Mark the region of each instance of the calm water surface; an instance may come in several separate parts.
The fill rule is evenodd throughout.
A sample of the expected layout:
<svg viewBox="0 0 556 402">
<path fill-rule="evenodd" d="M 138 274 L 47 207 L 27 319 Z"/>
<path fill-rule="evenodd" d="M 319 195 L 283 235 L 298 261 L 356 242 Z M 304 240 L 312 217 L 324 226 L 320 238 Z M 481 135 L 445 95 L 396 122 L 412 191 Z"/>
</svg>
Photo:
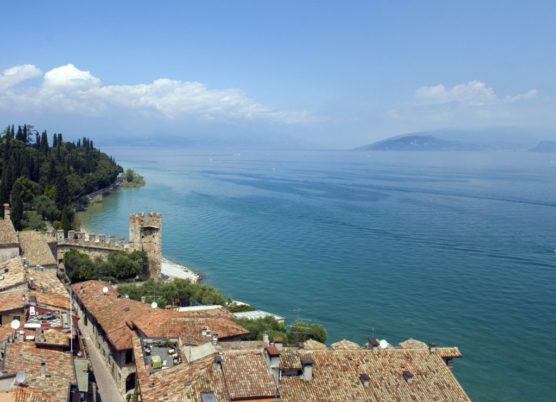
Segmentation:
<svg viewBox="0 0 556 402">
<path fill-rule="evenodd" d="M 556 349 L 553 339 L 556 332 L 556 155 L 520 153 L 468 154 L 317 152 L 217 152 L 107 149 L 122 165 L 139 170 L 148 180 L 145 188 L 121 191 L 83 214 L 87 228 L 98 233 L 126 235 L 129 212 L 159 210 L 163 215 L 163 254 L 205 274 L 207 283 L 220 287 L 225 294 L 288 318 L 322 322 L 329 330 L 329 341 L 347 338 L 362 344 L 371 333 L 395 343 L 410 337 L 460 347 L 465 357 L 456 362 L 455 373 L 471 398 L 477 401 L 551 401 L 556 393 Z"/>
</svg>

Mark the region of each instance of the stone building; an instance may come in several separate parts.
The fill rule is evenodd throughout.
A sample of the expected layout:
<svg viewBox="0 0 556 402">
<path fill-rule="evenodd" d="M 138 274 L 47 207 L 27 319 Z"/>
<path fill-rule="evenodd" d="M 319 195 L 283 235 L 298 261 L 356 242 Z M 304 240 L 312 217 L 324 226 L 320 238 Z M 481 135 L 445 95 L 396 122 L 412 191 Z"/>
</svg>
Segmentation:
<svg viewBox="0 0 556 402">
<path fill-rule="evenodd" d="M 0 262 L 6 261 L 19 255 L 19 242 L 18 237 L 11 220 L 10 213 L 9 204 L 3 204 L 4 212 L 4 218 L 0 220 Z"/>
<path fill-rule="evenodd" d="M 161 252 L 161 230 L 162 218 L 160 213 L 154 212 L 149 212 L 145 218 L 145 213 L 137 214 L 130 214 L 129 219 L 129 248 L 132 250 L 140 250 L 146 252 L 149 260 L 149 278 L 160 278 L 162 257 Z"/>
<path fill-rule="evenodd" d="M 401 401 L 437 401 L 470 402 L 469 398 L 454 376 L 450 367 L 452 359 L 462 357 L 458 349 L 423 346 L 375 347 L 371 344 L 361 346 L 345 340 L 333 344 L 329 347 L 316 341 L 307 341 L 299 347 L 283 347 L 282 340 L 274 339 L 274 343 L 238 342 L 218 344 L 213 350 L 209 350 L 197 359 L 161 371 L 153 370 L 152 362 L 142 341 L 138 338 L 133 339 L 139 386 L 140 400 L 152 402 L 225 402 L 232 401 L 333 402 L 356 401 L 364 402 Z"/>
<path fill-rule="evenodd" d="M 121 295 L 106 282 L 92 280 L 71 285 L 77 314 L 83 325 L 83 333 L 94 342 L 104 359 L 122 395 L 132 394 L 136 388 L 136 366 L 132 340 L 133 336 L 140 336 L 141 338 L 166 342 L 172 342 L 185 346 L 197 346 L 213 339 L 212 336 L 216 335 L 216 341 L 235 341 L 248 332 L 232 320 L 231 313 L 224 309 L 189 312 L 181 312 L 154 308 L 150 305 L 129 299 Z M 206 333 L 206 328 L 211 328 L 215 331 L 210 337 Z M 171 365 L 171 361 L 166 357 L 161 363 Z"/>
<path fill-rule="evenodd" d="M 147 273 L 148 278 L 159 279 L 161 275 L 162 258 L 161 245 L 161 228 L 162 218 L 160 213 L 156 212 L 151 212 L 146 215 L 144 213 L 136 214 L 130 214 L 129 219 L 129 242 L 126 244 L 124 237 L 120 237 L 117 241 L 114 235 L 107 236 L 104 234 L 88 233 L 72 230 L 68 231 L 68 235 L 64 237 L 64 232 L 61 230 L 54 231 L 51 235 L 55 240 L 57 249 L 56 253 L 59 263 L 63 260 L 64 253 L 72 249 L 77 250 L 88 255 L 93 259 L 99 257 L 104 259 L 111 253 L 117 251 L 144 251 L 147 255 L 149 264 Z"/>
</svg>

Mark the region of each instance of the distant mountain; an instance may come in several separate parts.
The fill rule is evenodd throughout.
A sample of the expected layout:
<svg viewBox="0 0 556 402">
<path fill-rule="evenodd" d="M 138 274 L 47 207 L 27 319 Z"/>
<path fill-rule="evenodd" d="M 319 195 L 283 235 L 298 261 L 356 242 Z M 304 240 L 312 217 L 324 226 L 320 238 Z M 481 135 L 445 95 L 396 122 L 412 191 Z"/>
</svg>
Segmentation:
<svg viewBox="0 0 556 402">
<path fill-rule="evenodd" d="M 541 140 L 553 137 L 553 133 L 544 129 L 526 129 L 515 127 L 488 127 L 484 128 L 464 129 L 437 129 L 424 131 L 412 132 L 396 136 L 358 148 L 360 150 L 386 150 L 409 151 L 474 151 L 503 150 L 520 151 L 533 150 L 539 152 L 553 152 L 548 150 L 554 141 L 543 141 Z M 542 142 L 536 148 L 530 149 L 538 141 Z"/>
<path fill-rule="evenodd" d="M 535 147 L 530 149 L 529 151 L 534 152 L 556 152 L 556 141 L 540 141 Z"/>
<path fill-rule="evenodd" d="M 463 143 L 463 142 L 452 140 L 446 140 L 438 138 L 432 135 L 412 134 L 406 134 L 408 135 L 397 136 L 368 145 L 357 148 L 357 150 L 378 151 L 470 151 L 483 149 L 483 147 L 476 145 Z"/>
</svg>

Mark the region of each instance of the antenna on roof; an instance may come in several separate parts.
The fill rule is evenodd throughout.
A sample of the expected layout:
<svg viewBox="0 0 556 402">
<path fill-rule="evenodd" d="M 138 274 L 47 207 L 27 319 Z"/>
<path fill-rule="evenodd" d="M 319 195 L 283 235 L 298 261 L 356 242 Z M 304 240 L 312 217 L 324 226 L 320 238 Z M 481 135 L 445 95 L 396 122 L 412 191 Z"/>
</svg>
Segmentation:
<svg viewBox="0 0 556 402">
<path fill-rule="evenodd" d="M 19 329 L 19 328 L 21 324 L 19 320 L 18 319 L 14 319 L 11 323 L 10 325 L 13 330 L 15 330 Z"/>
<path fill-rule="evenodd" d="M 104 286 L 102 289 L 103 294 L 105 295 L 107 294 L 109 290 L 108 287 Z"/>
<path fill-rule="evenodd" d="M 159 306 L 158 305 L 154 300 L 151 304 L 151 308 L 155 309 Z"/>
</svg>

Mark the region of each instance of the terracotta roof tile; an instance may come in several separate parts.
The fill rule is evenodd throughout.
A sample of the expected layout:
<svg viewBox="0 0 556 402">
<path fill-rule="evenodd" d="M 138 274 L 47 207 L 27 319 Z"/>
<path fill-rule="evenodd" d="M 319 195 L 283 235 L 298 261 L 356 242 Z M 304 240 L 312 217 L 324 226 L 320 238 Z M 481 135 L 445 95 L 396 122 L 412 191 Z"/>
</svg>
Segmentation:
<svg viewBox="0 0 556 402">
<path fill-rule="evenodd" d="M 311 339 L 309 340 L 304 342 L 303 344 L 303 348 L 307 350 L 323 350 L 327 349 L 326 345 L 320 342 Z"/>
<path fill-rule="evenodd" d="M 442 357 L 445 358 L 459 358 L 463 357 L 462 353 L 460 352 L 459 348 L 455 347 L 437 347 L 436 349 L 436 353 Z"/>
<path fill-rule="evenodd" d="M 427 344 L 421 341 L 410 338 L 402 342 L 398 345 L 402 348 L 407 349 L 428 349 L 428 348 Z"/>
<path fill-rule="evenodd" d="M 469 401 L 469 399 L 445 363 L 439 355 L 422 349 L 411 350 L 390 348 L 390 349 L 372 351 L 363 349 L 346 351 L 337 351 L 331 350 L 310 352 L 315 362 L 312 381 L 308 382 L 298 377 L 283 377 L 280 389 L 283 401 L 347 401 L 385 401 L 389 400 L 410 401 Z M 360 374 L 366 374 L 370 377 L 369 385 L 365 388 L 360 379 Z M 410 385 L 404 378 L 403 371 L 410 371 L 414 376 Z"/>
<path fill-rule="evenodd" d="M 69 296 L 67 293 L 64 295 L 57 294 L 45 293 L 32 292 L 31 295 L 35 296 L 37 304 L 57 308 L 66 309 L 66 310 L 70 308 L 70 301 Z"/>
<path fill-rule="evenodd" d="M 68 393 L 68 386 L 75 383 L 74 371 L 72 357 L 70 353 L 53 350 L 37 348 L 33 342 L 28 342 L 18 341 L 13 343 L 7 344 L 6 349 L 5 363 L 4 372 L 13 373 L 19 371 L 24 371 L 27 376 L 26 382 L 28 389 L 32 392 L 37 392 L 53 401 L 67 402 Z M 46 376 L 41 378 L 41 363 L 45 363 Z"/>
<path fill-rule="evenodd" d="M 344 339 L 342 340 L 331 344 L 331 349 L 336 350 L 354 350 L 359 349 L 362 347 L 361 346 L 351 341 Z"/>
<path fill-rule="evenodd" d="M 11 259 L 4 262 L 0 263 L 0 271 L 4 271 L 0 275 L 4 278 L 0 280 L 0 292 L 19 286 L 26 283 L 23 264 L 20 257 L 16 257 Z"/>
<path fill-rule="evenodd" d="M 271 375 L 265 358 L 261 352 L 227 352 L 222 355 L 222 367 L 228 392 L 231 399 L 246 399 L 270 397 L 277 396 L 278 392 L 277 388 Z"/>
<path fill-rule="evenodd" d="M 72 285 L 72 289 L 88 311 L 93 315 L 105 332 L 110 343 L 118 350 L 131 349 L 131 324 L 136 327 L 147 337 L 180 337 L 185 344 L 198 345 L 207 341 L 207 337 L 202 335 L 203 328 L 208 327 L 221 338 L 232 337 L 248 333 L 245 329 L 231 320 L 222 316 L 211 317 L 213 310 L 206 310 L 210 316 L 204 318 L 198 310 L 193 317 L 188 313 L 159 309 L 152 309 L 150 305 L 122 297 L 107 283 L 99 281 L 87 281 Z M 109 290 L 105 296 L 101 290 L 106 286 Z"/>
<path fill-rule="evenodd" d="M 280 354 L 280 366 L 281 370 L 290 369 L 290 376 L 283 373 L 278 389 L 282 402 L 361 401 L 423 401 L 457 401 L 468 402 L 469 399 L 443 360 L 440 353 L 430 353 L 428 349 L 413 349 L 391 348 L 383 350 L 371 350 L 363 348 L 347 350 L 335 349 L 306 350 L 302 349 L 286 348 Z M 222 370 L 218 370 L 214 365 L 207 365 L 204 370 L 197 372 L 198 378 L 191 380 L 191 384 L 179 398 L 179 402 L 200 401 L 201 391 L 213 392 L 217 401 L 227 401 L 241 398 L 252 400 L 263 399 L 268 396 L 257 396 L 261 393 L 256 384 L 266 384 L 258 375 L 269 375 L 269 367 L 263 359 L 259 361 L 260 351 L 221 351 Z M 309 383 L 299 376 L 302 356 L 313 360 L 312 379 Z M 272 388 L 270 381 L 266 383 L 268 392 Z M 362 378 L 368 379 L 368 386 L 364 385 Z M 413 375 L 411 383 L 404 378 Z M 236 358 L 237 364 L 231 363 Z"/>
<path fill-rule="evenodd" d="M 10 219 L 4 219 L 0 218 L 0 247 L 5 246 L 18 246 L 18 241 L 17 234 L 12 223 Z"/>
<path fill-rule="evenodd" d="M 30 266 L 42 265 L 45 266 L 57 265 L 57 262 L 50 248 L 48 243 L 52 241 L 51 237 L 45 234 L 35 231 L 23 231 L 19 233 L 19 240 L 22 253 L 28 260 Z"/>
<path fill-rule="evenodd" d="M 14 310 L 24 309 L 27 303 L 26 293 L 23 291 L 14 291 L 0 294 L 0 311 L 4 312 Z"/>
<path fill-rule="evenodd" d="M 55 269 L 51 269 L 37 270 L 33 268 L 29 268 L 26 273 L 26 279 L 28 280 L 32 279 L 33 284 L 33 288 L 36 292 L 40 293 L 51 294 L 55 294 L 63 296 L 67 296 L 68 293 L 66 289 L 63 284 L 57 276 L 57 272 Z"/>
</svg>

